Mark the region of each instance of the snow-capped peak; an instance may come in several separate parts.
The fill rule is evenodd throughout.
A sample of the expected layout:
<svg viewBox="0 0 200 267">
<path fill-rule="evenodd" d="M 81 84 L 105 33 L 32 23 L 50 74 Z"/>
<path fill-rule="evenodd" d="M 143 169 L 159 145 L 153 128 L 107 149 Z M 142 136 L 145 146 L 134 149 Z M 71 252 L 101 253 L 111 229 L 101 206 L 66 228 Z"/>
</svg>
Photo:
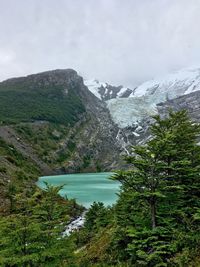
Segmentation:
<svg viewBox="0 0 200 267">
<path fill-rule="evenodd" d="M 161 101 L 166 100 L 162 97 L 172 99 L 181 95 L 188 94 L 195 91 L 200 90 L 200 68 L 195 68 L 197 69 L 185 69 L 171 73 L 162 77 L 145 82 L 136 88 L 135 92 L 131 93 L 131 97 L 138 97 L 150 95 L 160 95 L 160 99 Z"/>
<path fill-rule="evenodd" d="M 189 69 L 185 69 L 171 73 L 162 77 L 145 82 L 139 86 L 132 90 L 122 86 L 114 86 L 94 80 L 85 81 L 85 84 L 92 93 L 102 100 L 106 101 L 112 117 L 115 122 L 122 128 L 129 126 L 136 122 L 141 120 L 146 117 L 155 114 L 157 111 L 157 104 L 164 102 L 171 99 L 174 99 L 180 96 L 189 94 L 196 91 L 200 90 L 200 68 L 191 68 Z"/>
<path fill-rule="evenodd" d="M 97 98 L 101 99 L 100 88 L 106 88 L 107 83 L 104 83 L 99 81 L 95 79 L 92 79 L 88 80 L 84 80 L 84 83 L 88 88 Z"/>
<path fill-rule="evenodd" d="M 148 116 L 155 114 L 157 110 L 157 104 L 164 102 L 170 99 L 174 99 L 180 96 L 189 94 L 196 91 L 200 90 L 200 67 L 195 69 L 186 69 L 175 72 L 162 77 L 157 79 L 152 80 L 145 82 L 139 86 L 130 94 L 129 98 L 121 99 L 114 99 L 107 101 L 107 104 L 113 119 L 121 128 L 132 125 L 135 122 L 140 120 Z"/>
<path fill-rule="evenodd" d="M 105 101 L 108 100 L 115 98 L 121 98 L 128 97 L 134 91 L 126 87 L 120 86 L 114 86 L 104 82 L 101 82 L 95 79 L 90 79 L 92 80 L 84 80 L 84 83 L 93 94 L 100 99 Z"/>
</svg>

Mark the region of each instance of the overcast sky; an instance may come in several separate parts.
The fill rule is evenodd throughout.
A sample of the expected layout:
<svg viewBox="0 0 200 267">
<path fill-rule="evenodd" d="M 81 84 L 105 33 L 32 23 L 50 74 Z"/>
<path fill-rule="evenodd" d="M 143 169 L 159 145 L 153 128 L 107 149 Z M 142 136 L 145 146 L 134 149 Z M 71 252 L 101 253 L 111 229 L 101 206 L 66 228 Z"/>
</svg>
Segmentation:
<svg viewBox="0 0 200 267">
<path fill-rule="evenodd" d="M 76 70 L 85 78 L 94 78 L 115 84 L 121 84 L 132 87 L 144 81 L 159 75 L 186 67 L 200 66 L 200 0 L 0 0 L 0 80 L 15 76 L 19 76 L 59 68 L 72 68 Z"/>
</svg>

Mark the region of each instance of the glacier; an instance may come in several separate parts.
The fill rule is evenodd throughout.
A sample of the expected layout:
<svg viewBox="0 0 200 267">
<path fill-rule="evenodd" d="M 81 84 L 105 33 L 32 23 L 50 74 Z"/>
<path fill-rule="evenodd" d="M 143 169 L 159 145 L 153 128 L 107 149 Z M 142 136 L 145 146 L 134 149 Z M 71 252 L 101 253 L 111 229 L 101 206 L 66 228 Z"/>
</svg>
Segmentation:
<svg viewBox="0 0 200 267">
<path fill-rule="evenodd" d="M 117 123 L 120 128 L 124 128 L 130 126 L 135 123 L 140 121 L 145 118 L 149 116 L 155 115 L 157 112 L 157 104 L 164 102 L 168 100 L 174 99 L 180 96 L 188 94 L 200 90 L 200 68 L 190 68 L 186 69 L 183 69 L 154 79 L 143 83 L 137 87 L 133 89 L 133 90 L 122 86 L 118 87 L 114 87 L 107 83 L 103 83 L 96 80 L 85 81 L 85 84 L 92 93 L 99 98 L 106 101 L 107 106 L 110 111 L 111 116 L 114 122 Z M 109 91 L 109 93 L 113 95 L 107 100 L 102 98 L 102 91 L 99 89 L 102 88 L 112 90 L 116 90 L 116 93 Z M 127 92 L 129 90 L 127 97 L 123 97 L 123 94 Z M 108 92 L 104 90 L 103 93 Z"/>
</svg>

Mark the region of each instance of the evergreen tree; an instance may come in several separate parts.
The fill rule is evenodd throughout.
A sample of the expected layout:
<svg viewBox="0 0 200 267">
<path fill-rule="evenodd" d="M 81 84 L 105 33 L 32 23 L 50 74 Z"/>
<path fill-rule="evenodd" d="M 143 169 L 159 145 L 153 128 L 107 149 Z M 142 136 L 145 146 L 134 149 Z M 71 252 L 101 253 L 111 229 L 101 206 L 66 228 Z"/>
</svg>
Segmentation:
<svg viewBox="0 0 200 267">
<path fill-rule="evenodd" d="M 1 241 L 0 248 L 0 265 L 3 266 L 49 266 L 74 266 L 74 258 L 73 254 L 74 246 L 72 240 L 68 237 L 63 237 L 62 234 L 65 225 L 70 218 L 66 215 L 66 206 L 67 202 L 61 199 L 58 195 L 58 193 L 61 188 L 47 185 L 45 192 L 37 192 L 30 198 L 20 195 L 16 197 L 18 206 L 18 210 L 10 215 L 0 220 L 0 237 Z"/>
<path fill-rule="evenodd" d="M 111 218 L 110 209 L 105 207 L 103 203 L 101 202 L 93 202 L 93 203 L 90 208 L 87 212 L 85 216 L 85 221 L 84 225 L 88 232 L 94 231 L 100 229 L 98 228 L 105 227 L 109 223 Z"/>
<path fill-rule="evenodd" d="M 117 228 L 114 241 L 118 249 L 122 248 L 125 253 L 122 257 L 130 259 L 137 266 L 165 266 L 171 256 L 177 251 L 181 251 L 186 244 L 180 237 L 187 231 L 187 246 L 193 238 L 197 245 L 198 234 L 194 234 L 194 230 L 198 228 L 194 218 L 198 218 L 200 203 L 200 148 L 197 143 L 197 139 L 200 133 L 200 126 L 190 121 L 186 111 L 180 111 L 175 113 L 170 110 L 168 118 L 162 118 L 159 116 L 154 117 L 155 121 L 151 128 L 151 139 L 145 146 L 134 146 L 132 155 L 126 158 L 127 162 L 132 164 L 131 170 L 118 172 L 112 177 L 121 182 L 122 186 L 119 200 L 116 206 Z"/>
</svg>

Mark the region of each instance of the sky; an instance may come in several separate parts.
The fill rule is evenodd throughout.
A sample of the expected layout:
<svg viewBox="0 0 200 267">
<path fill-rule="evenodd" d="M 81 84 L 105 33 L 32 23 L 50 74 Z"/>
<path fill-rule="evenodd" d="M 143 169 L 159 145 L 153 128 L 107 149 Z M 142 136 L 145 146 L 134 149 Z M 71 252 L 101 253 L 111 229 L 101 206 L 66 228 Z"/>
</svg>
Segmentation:
<svg viewBox="0 0 200 267">
<path fill-rule="evenodd" d="M 200 0 L 0 0 L 0 80 L 55 69 L 62 69 L 73 68 L 86 79 L 95 78 L 116 85 L 122 85 L 133 87 L 152 78 L 187 67 L 200 66 Z"/>
</svg>

